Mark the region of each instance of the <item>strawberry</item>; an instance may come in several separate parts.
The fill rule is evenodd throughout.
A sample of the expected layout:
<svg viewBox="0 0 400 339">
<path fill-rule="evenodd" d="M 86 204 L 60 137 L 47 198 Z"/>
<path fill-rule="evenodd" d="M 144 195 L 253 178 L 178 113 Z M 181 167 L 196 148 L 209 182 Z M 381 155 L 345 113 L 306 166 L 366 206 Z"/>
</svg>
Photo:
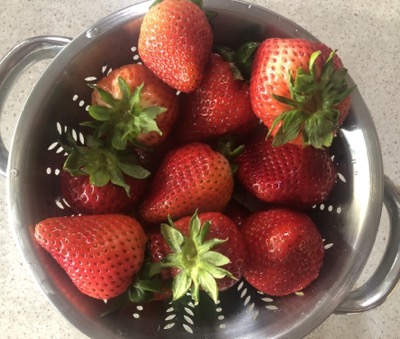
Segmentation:
<svg viewBox="0 0 400 339">
<path fill-rule="evenodd" d="M 306 214 L 280 208 L 265 211 L 255 212 L 246 219 L 242 226 L 241 230 L 247 253 L 247 259 L 243 275 L 247 282 L 260 291 L 272 296 L 281 296 L 302 290 L 318 277 L 323 260 L 324 252 L 323 241 L 319 231 L 314 223 Z"/>
<path fill-rule="evenodd" d="M 197 208 L 199 212 L 212 211 L 222 211 L 228 203 L 233 191 L 233 178 L 230 165 L 226 158 L 206 144 L 200 143 L 190 143 L 170 151 L 165 157 L 152 180 L 139 210 L 143 220 L 149 223 L 158 223 L 166 221 L 169 215 L 174 219 L 193 214 Z"/>
<path fill-rule="evenodd" d="M 191 289 L 193 299 L 197 304 L 199 299 L 199 287 L 203 288 L 212 298 L 216 303 L 218 298 L 218 292 L 226 290 L 232 286 L 241 278 L 245 257 L 245 251 L 241 234 L 236 224 L 230 219 L 221 213 L 217 212 L 196 213 L 192 216 L 182 218 L 174 222 L 170 219 L 170 224 L 162 224 L 160 233 L 153 234 L 149 239 L 149 248 L 152 259 L 155 263 L 160 263 L 156 266 L 156 271 L 167 268 L 174 279 L 172 286 L 173 300 L 178 299 L 185 295 L 187 291 Z"/>
<path fill-rule="evenodd" d="M 86 175 L 82 175 L 72 176 L 68 171 L 62 171 L 60 175 L 60 181 L 61 195 L 72 209 L 77 213 L 88 214 L 103 214 L 127 212 L 132 211 L 145 190 L 147 180 L 141 179 L 137 179 L 124 175 L 124 180 L 129 189 L 129 197 L 122 187 L 109 182 L 103 186 L 95 186 L 90 181 L 90 177 Z"/>
<path fill-rule="evenodd" d="M 137 144 L 152 147 L 160 145 L 170 133 L 179 112 L 179 102 L 174 90 L 158 79 L 148 68 L 141 64 L 128 64 L 114 70 L 108 75 L 99 81 L 92 95 L 92 105 L 89 109 L 89 114 L 97 121 L 88 123 L 88 125 L 96 128 L 99 137 L 107 136 L 111 141 L 113 147 L 120 150 L 126 149 L 128 144 Z"/>
<path fill-rule="evenodd" d="M 144 64 L 158 77 L 173 88 L 182 92 L 191 92 L 200 84 L 211 50 L 213 37 L 210 25 L 202 9 L 197 5 L 187 0 L 163 0 L 151 7 L 144 17 L 140 31 L 138 43 L 138 52 Z"/>
<path fill-rule="evenodd" d="M 146 237 L 141 225 L 133 218 L 120 214 L 111 214 L 109 215 L 102 215 L 59 217 L 49 218 L 38 223 L 35 228 L 34 236 L 37 241 L 59 264 L 66 272 L 73 282 L 82 293 L 97 299 L 107 299 L 115 297 L 124 292 L 131 284 L 135 275 L 141 267 L 143 261 L 146 242 Z"/>
<path fill-rule="evenodd" d="M 207 65 L 203 79 L 199 87 L 194 91 L 186 95 L 182 95 L 182 99 L 181 104 L 183 113 L 178 120 L 176 131 L 177 137 L 182 141 L 206 141 L 227 134 L 237 133 L 244 134 L 257 124 L 257 119 L 252 110 L 249 95 L 249 87 L 247 83 L 240 79 L 236 78 L 229 62 L 225 61 L 217 54 L 211 54 L 210 62 Z"/>
<path fill-rule="evenodd" d="M 250 93 L 251 101 L 254 112 L 269 129 L 269 133 L 274 137 L 274 145 L 281 145 L 288 142 L 313 146 L 317 148 L 329 147 L 337 130 L 348 114 L 350 106 L 350 100 L 349 95 L 353 88 L 349 88 L 346 81 L 347 70 L 343 68 L 342 63 L 336 53 L 332 52 L 326 45 L 297 38 L 291 39 L 272 38 L 264 40 L 257 49 L 252 66 L 250 85 Z"/>
<path fill-rule="evenodd" d="M 102 140 L 90 135 L 86 137 L 85 145 L 79 146 L 70 134 L 64 134 L 67 142 L 62 146 L 68 155 L 65 161 L 60 178 L 61 195 L 76 212 L 96 214 L 105 213 L 117 213 L 127 211 L 138 201 L 144 190 L 150 172 L 141 165 L 139 160 L 135 153 L 129 150 L 120 151 L 107 144 Z"/>
<path fill-rule="evenodd" d="M 307 208 L 326 200 L 334 186 L 337 175 L 336 169 L 326 149 L 317 149 L 313 147 L 304 147 L 293 144 L 286 144 L 274 147 L 271 139 L 258 136 L 246 143 L 244 151 L 236 159 L 237 169 L 236 176 L 245 189 L 262 201 L 281 204 L 298 208 Z"/>
</svg>

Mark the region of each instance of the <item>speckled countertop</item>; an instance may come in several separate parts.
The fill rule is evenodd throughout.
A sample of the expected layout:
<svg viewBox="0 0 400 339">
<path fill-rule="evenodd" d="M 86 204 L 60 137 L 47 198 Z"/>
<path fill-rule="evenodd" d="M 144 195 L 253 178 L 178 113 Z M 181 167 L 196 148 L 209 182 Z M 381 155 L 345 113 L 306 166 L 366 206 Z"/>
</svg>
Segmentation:
<svg viewBox="0 0 400 339">
<path fill-rule="evenodd" d="M 327 44 L 339 49 L 339 53 L 361 93 L 372 114 L 381 142 L 385 172 L 395 183 L 400 184 L 400 164 L 398 95 L 400 91 L 400 62 L 400 1 L 348 0 L 293 0 L 289 2 L 279 0 L 251 1 L 264 6 L 298 23 Z M 57 312 L 44 297 L 26 267 L 12 234 L 7 215 L 5 179 L 0 177 L 0 331 L 2 338 L 81 338 L 85 337 Z M 2 9 L 0 13 L 0 57 L 22 40 L 33 36 L 50 34 L 74 37 L 103 17 L 134 2 L 133 0 L 99 0 L 95 1 L 77 0 L 60 1 L 56 0 L 28 0 L 24 1 L 2 0 Z M 400 338 L 400 290 L 398 286 L 389 299 L 379 308 L 357 315 L 332 315 L 307 338 Z M 1 133 L 8 148 L 17 118 L 34 83 L 42 71 L 46 63 L 40 63 L 26 72 L 8 98 L 1 117 Z M 365 270 L 359 280 L 358 286 L 373 272 L 384 250 L 388 233 L 388 219 L 383 216 L 376 243 Z"/>
</svg>

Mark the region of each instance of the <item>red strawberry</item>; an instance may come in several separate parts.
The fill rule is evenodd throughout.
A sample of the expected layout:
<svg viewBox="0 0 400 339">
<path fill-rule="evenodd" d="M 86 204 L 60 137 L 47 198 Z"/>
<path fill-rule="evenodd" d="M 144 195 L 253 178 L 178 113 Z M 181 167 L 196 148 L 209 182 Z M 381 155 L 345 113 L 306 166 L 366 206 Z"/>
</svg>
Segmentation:
<svg viewBox="0 0 400 339">
<path fill-rule="evenodd" d="M 236 224 L 226 216 L 218 212 L 196 213 L 191 217 L 184 217 L 170 225 L 162 224 L 160 233 L 155 233 L 149 239 L 149 248 L 152 259 L 155 263 L 161 263 L 161 268 L 167 267 L 175 279 L 173 286 L 173 296 L 175 300 L 183 296 L 190 287 L 192 290 L 192 296 L 196 303 L 198 302 L 198 290 L 200 285 L 216 302 L 218 298 L 218 291 L 223 291 L 234 285 L 241 278 L 245 257 L 245 252 L 242 237 Z M 184 277 L 185 284 L 182 284 L 182 277 Z"/>
<path fill-rule="evenodd" d="M 286 209 L 273 209 L 266 211 L 256 212 L 247 218 L 242 226 L 241 230 L 247 253 L 247 260 L 243 275 L 247 282 L 260 291 L 272 296 L 283 296 L 303 289 L 318 277 L 323 260 L 324 252 L 323 240 L 317 227 L 307 215 Z"/>
<path fill-rule="evenodd" d="M 251 101 L 254 112 L 270 130 L 269 133 L 274 136 L 274 145 L 280 145 L 290 141 L 299 144 L 312 145 L 317 148 L 329 147 L 337 129 L 348 114 L 350 106 L 350 100 L 349 95 L 352 89 L 348 88 L 346 80 L 347 71 L 336 54 L 331 54 L 331 50 L 325 45 L 301 39 L 290 39 L 272 38 L 266 40 L 258 47 L 252 67 L 250 90 Z"/>
<path fill-rule="evenodd" d="M 143 20 L 140 31 L 138 45 L 138 51 L 141 58 L 145 65 L 153 71 L 156 76 L 175 89 L 184 92 L 191 92 L 200 84 L 211 50 L 213 37 L 210 25 L 204 13 L 200 7 L 193 3 L 187 0 L 165 0 L 150 8 Z"/>
<path fill-rule="evenodd" d="M 336 169 L 326 149 L 325 150 L 291 144 L 273 147 L 271 138 L 257 137 L 247 143 L 243 153 L 236 158 L 237 168 L 237 178 L 244 188 L 262 201 L 282 204 L 298 208 L 307 208 L 326 200 L 334 186 L 337 174 Z"/>
<path fill-rule="evenodd" d="M 110 182 L 103 186 L 96 186 L 91 184 L 89 176 L 83 175 L 73 176 L 66 171 L 62 171 L 60 177 L 61 195 L 72 209 L 77 213 L 88 214 L 103 214 L 127 212 L 131 211 L 141 197 L 147 184 L 147 180 L 133 178 L 125 175 L 124 180 L 129 187 L 129 197 L 123 188 Z"/>
<path fill-rule="evenodd" d="M 197 208 L 199 212 L 212 211 L 222 211 L 228 203 L 233 191 L 233 178 L 230 165 L 226 158 L 206 144 L 198 143 L 192 143 L 180 147 L 168 153 L 155 174 L 143 202 L 140 207 L 140 213 L 143 219 L 149 223 L 158 223 L 166 221 L 168 216 L 170 216 L 175 219 L 185 216 L 192 215 Z"/>
<path fill-rule="evenodd" d="M 70 134 L 65 134 L 68 143 L 62 146 L 68 155 L 64 163 L 64 170 L 70 174 L 64 173 L 61 174 L 61 195 L 74 210 L 81 213 L 113 213 L 125 211 L 137 202 L 144 190 L 146 183 L 146 178 L 151 174 L 139 162 L 137 155 L 129 150 L 117 150 L 102 140 L 92 136 L 86 136 L 85 145 L 79 146 Z"/>
<path fill-rule="evenodd" d="M 225 61 L 217 54 L 212 54 L 206 69 L 204 77 L 199 87 L 193 92 L 182 96 L 182 114 L 178 120 L 176 132 L 179 139 L 183 141 L 205 141 L 230 133 L 236 133 L 243 134 L 247 132 L 256 125 L 258 120 L 252 110 L 249 95 L 249 87 L 247 83 L 240 79 L 236 79 L 229 62 Z"/>
<path fill-rule="evenodd" d="M 114 70 L 108 75 L 99 81 L 95 90 L 92 95 L 92 106 L 89 110 L 89 114 L 98 121 L 95 125 L 100 136 L 106 135 L 116 149 L 125 149 L 128 143 L 140 144 L 149 147 L 153 147 L 162 143 L 170 133 L 179 112 L 178 99 L 174 90 L 157 78 L 148 68 L 141 64 L 129 64 Z"/>
<path fill-rule="evenodd" d="M 135 275 L 141 267 L 144 257 L 146 237 L 140 224 L 133 218 L 119 214 L 109 215 L 78 216 L 70 217 L 55 217 L 44 220 L 38 223 L 35 228 L 34 237 L 43 248 L 48 251 L 66 272 L 77 287 L 83 293 L 96 299 L 108 299 L 117 296 L 125 291 L 131 284 Z"/>
</svg>

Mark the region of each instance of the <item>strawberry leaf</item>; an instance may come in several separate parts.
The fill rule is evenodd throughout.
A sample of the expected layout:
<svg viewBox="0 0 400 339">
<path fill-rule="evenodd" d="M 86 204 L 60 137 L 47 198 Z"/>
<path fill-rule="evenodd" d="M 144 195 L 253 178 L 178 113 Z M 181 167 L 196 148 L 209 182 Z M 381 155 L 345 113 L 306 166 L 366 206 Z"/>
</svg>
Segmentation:
<svg viewBox="0 0 400 339">
<path fill-rule="evenodd" d="M 158 115 L 166 111 L 166 109 L 161 107 L 154 106 L 145 108 L 135 117 L 134 122 L 134 126 L 139 129 L 141 133 L 158 132 L 161 136 L 163 132 L 159 129 L 157 124 L 155 120 Z"/>
<path fill-rule="evenodd" d="M 323 148 L 330 147 L 336 130 L 339 126 L 339 121 L 340 113 L 336 106 L 351 94 L 354 88 L 347 85 L 347 70 L 344 68 L 335 69 L 333 61 L 335 51 L 332 51 L 322 67 L 321 76 L 317 77 L 316 61 L 321 55 L 321 51 L 316 51 L 310 57 L 309 66 L 308 70 L 301 68 L 297 69 L 295 77 L 289 72 L 289 80 L 290 98 L 272 94 L 271 96 L 276 100 L 288 106 L 288 110 L 277 117 L 273 122 L 268 133 L 267 138 L 274 130 L 275 132 L 273 143 L 274 146 L 282 145 L 293 140 L 301 134 L 305 145 L 311 145 L 317 148 Z"/>
<path fill-rule="evenodd" d="M 161 224 L 161 233 L 172 251 L 172 252 L 165 257 L 162 262 L 154 263 L 150 271 L 155 274 L 161 271 L 162 268 L 171 267 L 177 268 L 179 272 L 175 278 L 172 286 L 173 300 L 181 299 L 190 289 L 194 303 L 197 305 L 199 301 L 199 293 L 200 289 L 205 290 L 216 303 L 218 299 L 218 290 L 216 280 L 228 277 L 235 279 L 233 275 L 222 267 L 231 261 L 223 254 L 211 249 L 227 240 L 215 239 L 205 240 L 210 228 L 211 224 L 208 220 L 202 224 L 196 211 L 190 219 L 189 230 L 189 237 L 184 236 L 175 226 L 170 217 L 169 224 Z"/>
<path fill-rule="evenodd" d="M 178 273 L 173 282 L 172 286 L 173 300 L 177 300 L 185 296 L 186 294 L 189 290 L 192 284 L 192 280 L 190 276 L 183 272 L 179 272 L 181 273 Z"/>
<path fill-rule="evenodd" d="M 317 81 L 316 64 L 316 62 L 317 58 L 321 55 L 321 51 L 316 51 L 310 56 L 309 67 L 310 74 L 315 81 Z"/>
<path fill-rule="evenodd" d="M 230 272 L 225 269 L 216 266 L 211 264 L 212 265 L 206 265 L 205 263 L 204 268 L 216 279 L 221 279 L 227 276 L 228 276 L 233 279 L 236 280 L 236 279 Z"/>
<path fill-rule="evenodd" d="M 191 0 L 189 1 L 195 4 L 200 8 L 203 8 L 203 1 L 201 0 Z"/>
<path fill-rule="evenodd" d="M 215 303 L 217 303 L 218 299 L 218 287 L 215 278 L 211 273 L 206 270 L 201 270 L 199 276 L 199 284 Z"/>
<path fill-rule="evenodd" d="M 115 98 L 111 94 L 97 86 L 94 88 L 98 93 L 105 104 L 103 105 L 93 105 L 89 107 L 89 115 L 96 121 L 83 123 L 86 126 L 94 128 L 96 137 L 100 138 L 104 137 L 111 141 L 112 146 L 118 150 L 125 150 L 129 144 L 137 143 L 137 138 L 140 134 L 154 132 L 162 134 L 156 122 L 158 115 L 166 111 L 166 108 L 155 106 L 146 107 L 142 105 L 141 97 L 144 86 L 143 83 L 132 90 L 123 78 L 118 78 L 118 85 L 121 92 L 121 99 Z"/>
<path fill-rule="evenodd" d="M 226 61 L 230 63 L 233 63 L 235 59 L 235 51 L 232 49 L 226 46 L 216 46 L 215 48 L 218 54 Z"/>
<path fill-rule="evenodd" d="M 254 58 L 256 52 L 260 44 L 259 42 L 258 42 L 251 41 L 244 44 L 239 47 L 235 54 L 235 63 L 240 70 L 242 74 L 244 79 L 249 80 L 250 78 L 252 65 Z"/>
<path fill-rule="evenodd" d="M 112 147 L 118 150 L 123 150 L 127 148 L 127 138 L 125 134 L 123 132 L 122 127 L 121 129 L 117 129 L 115 130 L 111 140 Z M 102 137 L 104 134 L 105 133 L 102 133 Z"/>
<path fill-rule="evenodd" d="M 95 186 L 101 187 L 104 186 L 110 181 L 111 177 L 110 173 L 105 170 L 106 169 L 101 168 L 96 171 L 95 171 L 89 176 L 90 180 L 90 183 L 94 185 Z"/>
<path fill-rule="evenodd" d="M 151 275 L 150 271 L 153 266 L 150 260 L 147 251 L 146 254 L 145 261 L 141 268 L 134 278 L 134 281 L 131 285 L 128 290 L 128 297 L 130 302 L 137 303 L 141 303 L 151 301 L 153 298 L 154 293 L 161 293 L 163 290 L 163 282 L 160 274 L 160 271 L 155 274 Z"/>
<path fill-rule="evenodd" d="M 329 147 L 332 142 L 334 136 L 333 131 L 335 128 L 339 113 L 337 109 L 329 109 L 321 113 L 313 116 L 306 121 L 303 132 L 303 140 L 317 148 Z"/>
<path fill-rule="evenodd" d="M 257 50 L 260 44 L 259 42 L 250 41 L 245 43 L 239 47 L 236 51 L 226 46 L 216 46 L 215 48 L 218 54 L 226 61 L 230 63 L 232 69 L 235 76 L 235 79 L 239 79 L 249 81 L 251 73 L 251 69 L 256 50 Z"/>
<path fill-rule="evenodd" d="M 212 239 L 205 241 L 202 246 L 202 251 L 204 251 L 204 253 L 208 253 L 208 251 L 214 247 L 223 243 L 227 241 L 227 239 L 224 240 L 220 239 Z"/>
<path fill-rule="evenodd" d="M 162 2 L 164 0 L 156 0 L 150 5 L 150 9 L 151 8 Z"/>
<path fill-rule="evenodd" d="M 127 185 L 123 177 L 123 175 L 120 167 L 114 166 L 110 166 L 107 170 L 109 176 L 109 180 L 115 185 L 123 187 L 128 193 L 129 191 L 129 185 Z"/>
<path fill-rule="evenodd" d="M 167 224 L 162 224 L 161 227 L 161 233 L 169 246 L 176 252 L 180 251 L 180 249 L 184 242 L 184 237 L 181 232 L 174 228 L 174 227 Z"/>
<path fill-rule="evenodd" d="M 233 137 L 229 135 L 225 135 L 218 140 L 216 149 L 220 153 L 229 161 L 232 173 L 233 174 L 235 174 L 237 170 L 237 164 L 235 163 L 235 159 L 244 151 L 245 147 L 243 144 L 237 145 L 237 141 Z"/>
<path fill-rule="evenodd" d="M 121 91 L 122 95 L 122 100 L 125 101 L 131 101 L 130 96 L 131 98 L 131 91 L 128 84 L 127 83 L 123 78 L 120 77 L 116 80 L 118 81 L 118 85 Z M 134 91 L 134 95 L 133 93 L 132 98 L 138 99 L 140 95 L 140 91 L 142 90 L 143 86 L 143 84 L 140 84 Z"/>
<path fill-rule="evenodd" d="M 111 108 L 102 106 L 91 106 L 88 111 L 91 117 L 94 119 L 98 121 L 105 121 L 109 120 L 112 114 L 113 114 L 113 110 Z"/>
<path fill-rule="evenodd" d="M 66 133 L 65 138 L 67 142 L 62 144 L 64 149 L 68 154 L 63 167 L 67 171 L 72 175 L 87 175 L 92 185 L 101 187 L 110 182 L 116 185 L 124 188 L 128 196 L 130 196 L 130 188 L 125 181 L 123 174 L 139 179 L 146 179 L 151 173 L 139 165 L 137 160 L 133 153 L 128 150 L 124 151 L 120 151 L 108 145 L 102 140 L 96 137 L 90 136 L 86 136 L 86 146 L 78 146 L 69 133 Z"/>
<path fill-rule="evenodd" d="M 230 261 L 226 256 L 221 254 L 221 253 L 214 251 L 208 251 L 204 253 L 202 257 L 205 261 L 216 266 L 222 266 L 226 265 L 230 263 Z"/>
<path fill-rule="evenodd" d="M 108 92 L 99 87 L 91 85 L 89 85 L 89 87 L 97 91 L 99 94 L 102 100 L 108 105 L 112 107 L 116 106 L 118 104 L 118 100 L 117 100 Z"/>
<path fill-rule="evenodd" d="M 276 100 L 282 103 L 292 107 L 296 107 L 297 106 L 297 102 L 294 100 L 293 99 L 282 96 L 277 95 L 273 94 L 272 93 L 272 97 Z M 279 116 L 278 117 L 279 119 Z"/>
<path fill-rule="evenodd" d="M 209 232 L 211 225 L 212 224 L 208 221 L 204 222 L 200 230 L 200 234 L 199 241 L 200 243 L 204 243 L 207 235 Z M 197 211 L 195 215 L 197 216 Z"/>
<path fill-rule="evenodd" d="M 282 117 L 283 124 L 276 134 L 273 140 L 273 146 L 279 146 L 284 144 L 296 138 L 301 130 L 304 119 L 302 112 L 298 110 L 292 110 L 285 113 Z"/>
<path fill-rule="evenodd" d="M 138 179 L 144 179 L 150 176 L 150 172 L 141 166 L 133 163 L 127 163 L 119 162 L 118 166 L 123 173 L 131 177 Z"/>
</svg>

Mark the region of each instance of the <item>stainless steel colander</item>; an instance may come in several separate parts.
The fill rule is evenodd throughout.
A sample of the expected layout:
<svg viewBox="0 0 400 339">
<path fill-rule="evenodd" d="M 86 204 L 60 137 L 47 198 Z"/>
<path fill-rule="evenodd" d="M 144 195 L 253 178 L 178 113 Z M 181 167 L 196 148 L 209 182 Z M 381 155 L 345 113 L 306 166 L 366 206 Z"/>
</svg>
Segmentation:
<svg viewBox="0 0 400 339">
<path fill-rule="evenodd" d="M 56 140 L 67 129 L 79 143 L 84 143 L 84 135 L 78 123 L 86 120 L 91 91 L 87 84 L 94 83 L 112 69 L 124 64 L 140 61 L 135 47 L 142 17 L 152 2 L 147 1 L 134 5 L 105 18 L 74 39 L 61 37 L 43 36 L 30 39 L 15 47 L 0 63 L 0 110 L 12 85 L 18 76 L 30 64 L 44 58 L 54 58 L 39 80 L 29 98 L 21 115 L 15 131 L 10 155 L 0 141 L 0 171 L 7 179 L 9 210 L 16 237 L 36 279 L 51 302 L 71 323 L 87 335 L 94 338 L 249 338 L 302 337 L 315 328 L 333 312 L 361 312 L 377 306 L 385 300 L 400 279 L 400 190 L 384 176 L 380 148 L 375 128 L 367 108 L 357 90 L 352 94 L 352 111 L 334 142 L 332 154 L 339 172 L 338 182 L 329 200 L 313 209 L 312 216 L 319 226 L 325 242 L 326 254 L 320 277 L 302 292 L 285 297 L 275 298 L 260 293 L 242 281 L 228 291 L 221 293 L 218 305 L 208 301 L 196 308 L 188 299 L 177 303 L 157 302 L 140 305 L 132 304 L 124 310 L 105 317 L 98 316 L 107 309 L 106 303 L 83 296 L 56 263 L 33 239 L 33 227 L 39 221 L 50 216 L 70 214 L 69 206 L 59 196 L 58 179 L 65 153 Z M 260 39 L 273 35 L 302 37 L 312 40 L 316 39 L 300 27 L 282 17 L 263 8 L 238 1 L 219 0 L 205 2 L 205 8 L 218 12 L 213 25 L 216 42 L 236 46 L 244 36 Z M 351 291 L 366 262 L 373 245 L 378 229 L 383 203 L 390 215 L 390 231 L 387 249 L 375 274 L 361 288 Z"/>
</svg>

